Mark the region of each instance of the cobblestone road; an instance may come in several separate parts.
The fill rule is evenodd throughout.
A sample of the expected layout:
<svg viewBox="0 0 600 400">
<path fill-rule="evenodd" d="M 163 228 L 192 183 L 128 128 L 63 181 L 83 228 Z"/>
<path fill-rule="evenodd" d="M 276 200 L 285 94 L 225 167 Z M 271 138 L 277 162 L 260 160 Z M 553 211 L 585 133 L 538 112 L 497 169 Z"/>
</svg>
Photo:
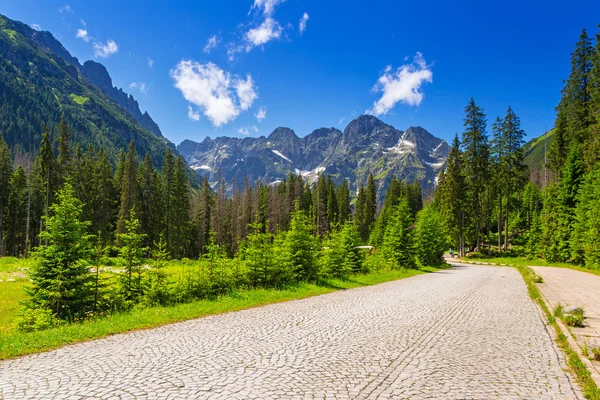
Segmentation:
<svg viewBox="0 0 600 400">
<path fill-rule="evenodd" d="M 195 399 L 313 398 L 476 399 L 564 399 L 581 398 L 580 392 L 564 369 L 563 355 L 557 348 L 538 308 L 529 298 L 521 277 L 515 269 L 467 266 L 389 283 L 170 325 L 156 329 L 120 335 L 0 363 L 0 397 L 54 399 L 70 398 Z"/>
</svg>

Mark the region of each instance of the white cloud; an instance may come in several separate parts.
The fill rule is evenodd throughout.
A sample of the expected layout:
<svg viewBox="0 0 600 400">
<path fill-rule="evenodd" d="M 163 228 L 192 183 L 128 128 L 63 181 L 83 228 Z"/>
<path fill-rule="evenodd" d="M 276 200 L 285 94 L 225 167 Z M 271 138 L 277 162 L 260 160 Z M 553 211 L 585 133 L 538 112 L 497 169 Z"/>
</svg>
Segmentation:
<svg viewBox="0 0 600 400">
<path fill-rule="evenodd" d="M 339 119 L 338 124 L 338 125 L 342 125 L 343 123 L 346 119 L 347 118 L 343 117 Z"/>
<path fill-rule="evenodd" d="M 61 7 L 58 9 L 60 13 L 66 12 L 67 13 L 74 13 L 74 12 L 70 6 L 71 5 L 66 4 L 65 6 Z"/>
<path fill-rule="evenodd" d="M 217 46 L 220 40 L 218 39 L 216 35 L 212 35 L 208 40 L 204 48 L 204 52 L 206 53 L 210 53 L 211 50 Z"/>
<path fill-rule="evenodd" d="M 280 38 L 282 31 L 281 26 L 273 18 L 267 17 L 263 23 L 259 27 L 250 29 L 245 35 L 245 39 L 247 43 L 246 50 L 248 52 L 254 47 L 263 45 L 274 39 Z"/>
<path fill-rule="evenodd" d="M 254 101 L 258 97 L 254 83 L 250 75 L 244 80 L 230 74 L 212 63 L 203 64 L 190 60 L 182 60 L 171 72 L 175 87 L 179 89 L 186 100 L 200 108 L 205 116 L 217 127 L 227 123 L 235 119 L 241 111 L 249 109 Z"/>
<path fill-rule="evenodd" d="M 257 128 L 254 124 L 252 127 L 252 128 L 255 132 L 259 132 L 258 126 Z"/>
<path fill-rule="evenodd" d="M 93 46 L 94 48 L 94 56 L 97 57 L 107 58 L 113 54 L 118 52 L 118 45 L 114 41 L 109 39 L 104 45 L 100 42 L 95 42 Z"/>
<path fill-rule="evenodd" d="M 254 0 L 254 2 L 252 6 L 250 11 L 254 10 L 252 9 L 257 9 L 262 10 L 263 14 L 267 16 L 271 16 L 274 12 L 275 6 L 284 2 L 286 0 Z"/>
<path fill-rule="evenodd" d="M 147 58 L 148 66 L 149 68 L 153 68 L 154 62 L 154 60 L 152 58 L 148 57 Z"/>
<path fill-rule="evenodd" d="M 307 21 L 309 20 L 309 16 L 308 13 L 305 12 L 300 20 L 299 25 L 299 32 L 301 36 L 306 29 Z"/>
<path fill-rule="evenodd" d="M 138 89 L 140 92 L 145 94 L 147 93 L 149 88 L 147 84 L 144 82 L 133 82 L 129 84 L 129 87 L 133 89 L 134 88 Z"/>
<path fill-rule="evenodd" d="M 34 30 L 41 31 L 41 26 L 37 24 L 33 23 L 35 24 L 32 24 L 31 26 Z"/>
<path fill-rule="evenodd" d="M 246 128 L 240 128 L 236 131 L 239 133 L 244 135 L 248 135 L 249 134 L 249 130 Z"/>
<path fill-rule="evenodd" d="M 188 118 L 193 121 L 199 121 L 200 119 L 200 113 L 196 111 L 195 112 L 189 104 L 188 107 Z"/>
<path fill-rule="evenodd" d="M 234 85 L 240 102 L 240 108 L 245 111 L 249 109 L 258 96 L 257 95 L 255 86 L 252 77 L 248 74 L 246 80 L 237 80 Z"/>
<path fill-rule="evenodd" d="M 81 23 L 85 28 L 87 24 L 85 20 L 81 19 L 80 20 Z"/>
<path fill-rule="evenodd" d="M 266 108 L 263 106 L 261 106 L 255 116 L 258 121 L 258 122 L 262 122 L 266 117 Z"/>
<path fill-rule="evenodd" d="M 374 103 L 373 107 L 366 111 L 368 114 L 379 115 L 386 114 L 399 102 L 414 106 L 418 106 L 422 102 L 424 95 L 420 90 L 423 83 L 432 82 L 432 72 L 430 66 L 427 65 L 422 54 L 419 51 L 414 58 L 412 63 L 403 65 L 393 72 L 391 66 L 386 67 L 383 74 L 378 80 L 373 90 L 382 93 L 381 98 Z"/>
<path fill-rule="evenodd" d="M 89 42 L 90 38 L 86 29 L 78 29 L 76 35 L 76 37 L 81 39 L 86 42 Z"/>
</svg>

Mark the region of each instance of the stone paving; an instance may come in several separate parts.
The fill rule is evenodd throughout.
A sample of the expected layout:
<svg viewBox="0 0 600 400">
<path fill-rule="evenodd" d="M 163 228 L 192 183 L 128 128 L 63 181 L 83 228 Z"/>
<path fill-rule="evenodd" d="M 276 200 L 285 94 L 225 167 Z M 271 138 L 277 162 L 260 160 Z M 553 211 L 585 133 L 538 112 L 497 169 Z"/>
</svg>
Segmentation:
<svg viewBox="0 0 600 400">
<path fill-rule="evenodd" d="M 513 268 L 461 266 L 453 269 L 383 284 L 179 323 L 155 329 L 114 336 L 32 356 L 0 362 L 0 398 L 72 399 L 373 399 L 579 399 L 583 396 L 566 370 L 564 359 L 554 342 L 540 310 L 530 299 L 520 274 Z"/>
<path fill-rule="evenodd" d="M 556 305 L 560 304 L 566 307 L 583 307 L 585 318 L 584 322 L 585 326 L 581 328 L 575 327 L 569 328 L 579 346 L 595 347 L 600 346 L 600 276 L 584 272 L 563 268 L 541 267 L 532 267 L 537 274 L 543 278 L 543 283 L 537 284 L 551 311 Z M 589 368 L 592 377 L 600 386 L 600 362 L 591 360 L 590 365 L 595 371 Z"/>
<path fill-rule="evenodd" d="M 575 307 L 583 306 L 585 313 L 585 328 L 573 328 L 579 335 L 586 336 L 600 342 L 600 276 L 594 275 L 589 273 L 563 268 L 541 267 L 532 267 L 536 273 L 543 278 L 543 283 L 538 285 L 543 295 L 550 304 L 552 309 L 558 304 Z"/>
</svg>

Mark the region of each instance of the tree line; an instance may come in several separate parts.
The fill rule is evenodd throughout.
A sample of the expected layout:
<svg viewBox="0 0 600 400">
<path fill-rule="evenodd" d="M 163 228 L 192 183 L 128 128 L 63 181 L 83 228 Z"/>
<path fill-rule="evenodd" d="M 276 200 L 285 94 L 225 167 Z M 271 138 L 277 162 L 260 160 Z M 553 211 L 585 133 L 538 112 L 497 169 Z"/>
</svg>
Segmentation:
<svg viewBox="0 0 600 400">
<path fill-rule="evenodd" d="M 304 282 L 317 282 L 324 278 L 348 276 L 383 269 L 415 268 L 421 265 L 440 265 L 447 242 L 442 219 L 433 207 L 424 207 L 420 185 L 393 179 L 380 207 L 373 175 L 352 197 L 347 179 L 336 185 L 331 176 L 322 175 L 312 184 L 294 173 L 276 184 L 266 185 L 259 182 L 229 189 L 222 178 L 213 187 L 206 179 L 198 190 L 191 187 L 182 158 L 168 151 L 159 171 L 148 156 L 141 160 L 132 144 L 120 152 L 115 169 L 105 149 L 88 146 L 85 150 L 71 142 L 71 130 L 63 118 L 56 128 L 54 142 L 49 129 L 44 130 L 37 158 L 15 168 L 7 144 L 0 139 L 0 254 L 21 257 L 34 256 L 35 262 L 30 274 L 32 286 L 27 289 L 30 298 L 20 317 L 19 326 L 25 330 L 51 326 L 58 321 L 74 321 L 140 306 L 165 305 L 228 294 L 236 290 L 259 287 L 279 288 Z M 166 261 L 177 258 L 187 270 L 178 276 L 165 272 Z M 117 267 L 117 274 L 102 272 L 107 265 Z"/>
<path fill-rule="evenodd" d="M 530 180 L 522 149 L 524 134 L 518 117 L 510 107 L 503 118 L 497 117 L 491 127 L 492 137 L 488 137 L 486 116 L 483 109 L 471 100 L 465 110 L 464 131 L 461 138 L 455 137 L 445 171 L 440 174 L 434 202 L 449 232 L 453 247 L 463 254 L 466 248 L 478 250 L 483 253 L 510 252 L 555 261 L 570 262 L 592 268 L 600 268 L 600 34 L 596 35 L 595 44 L 584 29 L 571 56 L 571 73 L 563 88 L 553 132 L 553 139 L 547 155 L 547 184 L 540 188 Z"/>
</svg>

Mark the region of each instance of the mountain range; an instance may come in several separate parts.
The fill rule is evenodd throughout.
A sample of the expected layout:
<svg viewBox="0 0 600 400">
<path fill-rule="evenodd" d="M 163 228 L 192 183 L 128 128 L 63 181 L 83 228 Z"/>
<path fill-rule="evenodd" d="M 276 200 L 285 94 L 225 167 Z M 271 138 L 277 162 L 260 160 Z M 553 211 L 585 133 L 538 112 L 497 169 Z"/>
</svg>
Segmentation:
<svg viewBox="0 0 600 400">
<path fill-rule="evenodd" d="M 403 132 L 370 115 L 363 115 L 350 122 L 343 132 L 335 128 L 320 128 L 300 139 L 291 128 L 279 127 L 267 137 L 235 138 L 231 137 L 207 138 L 200 143 L 187 140 L 176 147 L 165 138 L 158 125 L 147 112 L 142 112 L 135 98 L 114 86 L 110 75 L 103 65 L 95 61 L 87 61 L 82 64 L 49 32 L 36 30 L 25 24 L 0 15 L 0 131 L 13 153 L 31 154 L 37 152 L 44 126 L 48 126 L 52 131 L 63 115 L 72 129 L 73 142 L 83 145 L 103 146 L 115 162 L 120 149 L 126 148 L 131 140 L 141 158 L 150 153 L 155 165 L 159 167 L 168 148 L 178 151 L 197 174 L 190 172 L 193 182 L 198 182 L 198 177 L 207 177 L 213 186 L 221 176 L 232 191 L 236 185 L 241 188 L 246 177 L 253 183 L 259 181 L 268 184 L 276 183 L 292 173 L 300 174 L 313 183 L 321 172 L 330 175 L 338 182 L 347 178 L 353 190 L 366 183 L 369 173 L 373 173 L 381 195 L 393 177 L 410 181 L 419 180 L 426 191 L 433 188 L 437 174 L 444 165 L 449 151 L 448 144 L 420 127 L 411 127 Z"/>
<path fill-rule="evenodd" d="M 214 184 L 221 176 L 233 191 L 234 184 L 242 187 L 246 175 L 250 182 L 261 181 L 266 184 L 276 183 L 291 173 L 300 174 L 310 181 L 315 181 L 320 173 L 332 176 L 337 182 L 348 178 L 351 189 L 355 190 L 361 185 L 366 184 L 369 173 L 373 174 L 380 194 L 384 192 L 393 177 L 409 181 L 418 180 L 426 192 L 433 189 L 438 174 L 445 164 L 450 148 L 444 140 L 437 138 L 421 127 L 411 127 L 404 131 L 399 130 L 370 115 L 362 115 L 349 123 L 343 132 L 335 128 L 320 128 L 301 138 L 291 129 L 283 127 L 276 128 L 269 136 L 240 138 L 226 137 L 206 138 L 200 143 L 186 140 L 176 147 L 190 167 Z"/>
</svg>

